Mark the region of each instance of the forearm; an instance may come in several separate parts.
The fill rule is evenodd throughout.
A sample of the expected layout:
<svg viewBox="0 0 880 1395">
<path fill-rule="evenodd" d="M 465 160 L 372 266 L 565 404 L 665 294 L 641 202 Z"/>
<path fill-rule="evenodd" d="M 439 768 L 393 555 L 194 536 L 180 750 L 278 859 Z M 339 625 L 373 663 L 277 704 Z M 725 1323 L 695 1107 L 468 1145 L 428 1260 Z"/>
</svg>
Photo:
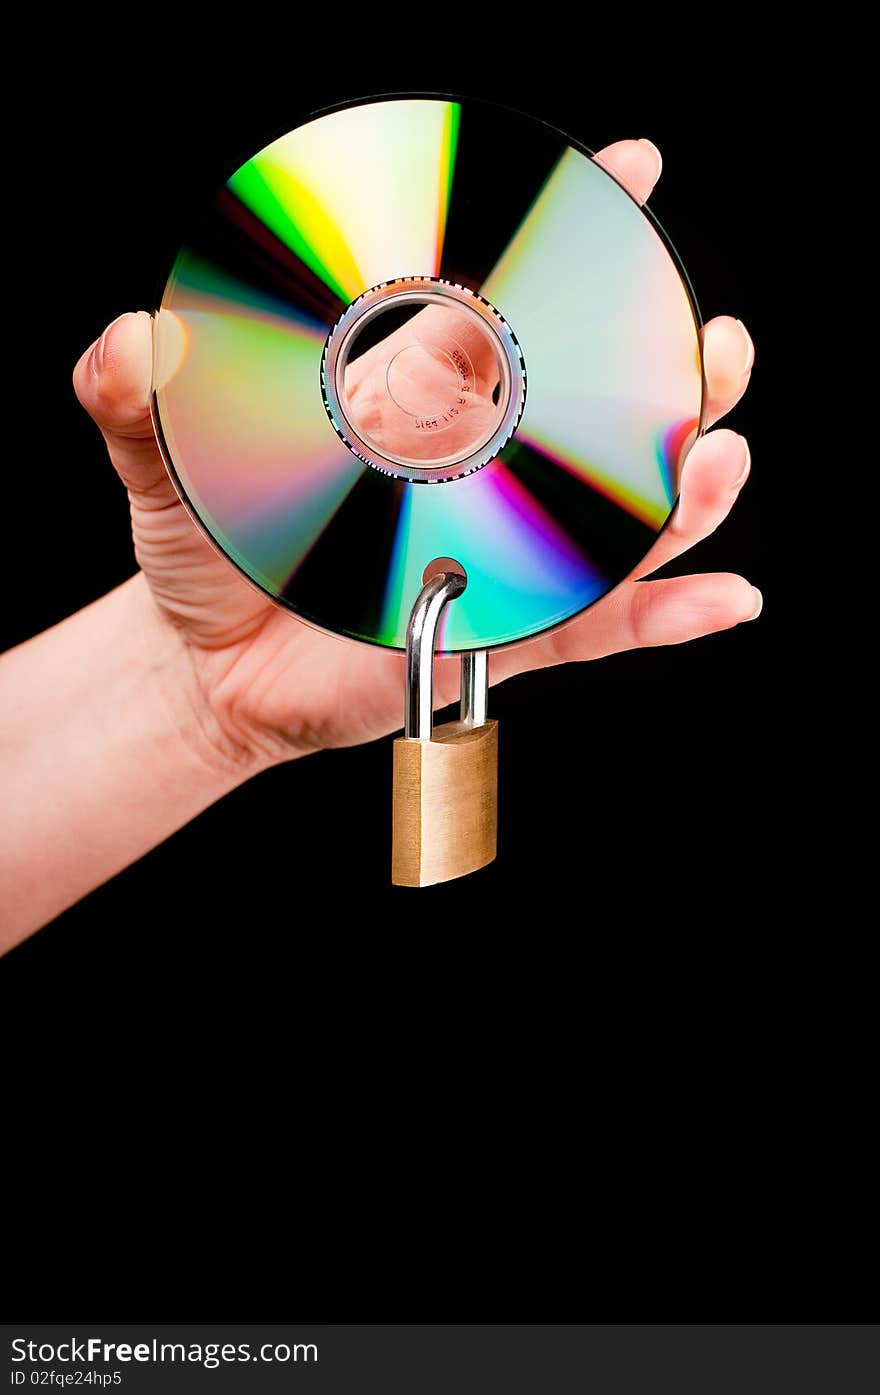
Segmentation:
<svg viewBox="0 0 880 1395">
<path fill-rule="evenodd" d="M 236 763 L 216 735 L 202 706 L 186 648 L 173 625 L 161 616 L 140 574 L 94 604 L 0 658 L 0 954 L 152 848 L 255 771 L 251 762 Z"/>
</svg>

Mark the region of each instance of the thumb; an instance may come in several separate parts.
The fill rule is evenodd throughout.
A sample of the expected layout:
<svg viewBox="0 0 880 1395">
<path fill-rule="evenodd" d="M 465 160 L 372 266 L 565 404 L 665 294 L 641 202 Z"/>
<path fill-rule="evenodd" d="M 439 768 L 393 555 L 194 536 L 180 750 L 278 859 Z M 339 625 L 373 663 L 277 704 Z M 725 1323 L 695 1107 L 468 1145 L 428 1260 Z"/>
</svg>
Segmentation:
<svg viewBox="0 0 880 1395">
<path fill-rule="evenodd" d="M 81 357 L 74 370 L 73 383 L 78 400 L 101 429 L 114 467 L 131 494 L 142 507 L 159 508 L 176 501 L 177 497 L 167 473 L 155 438 L 150 415 L 150 401 L 152 377 L 152 321 L 149 312 L 125 313 L 114 321 Z"/>
</svg>

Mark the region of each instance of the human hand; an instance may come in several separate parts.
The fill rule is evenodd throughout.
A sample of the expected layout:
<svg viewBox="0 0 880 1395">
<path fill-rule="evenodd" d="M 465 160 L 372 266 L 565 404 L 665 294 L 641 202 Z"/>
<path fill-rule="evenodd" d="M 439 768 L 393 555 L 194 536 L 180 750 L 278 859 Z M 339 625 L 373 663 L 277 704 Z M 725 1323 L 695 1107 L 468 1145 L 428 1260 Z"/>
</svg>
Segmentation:
<svg viewBox="0 0 880 1395">
<path fill-rule="evenodd" d="M 182 506 L 162 463 L 149 416 L 152 353 L 150 316 L 143 312 L 121 316 L 82 357 L 73 375 L 78 398 L 102 429 L 112 461 L 128 492 L 145 619 L 161 653 L 165 679 L 193 709 L 186 729 L 198 732 L 204 758 L 244 774 L 307 751 L 368 741 L 401 726 L 404 662 L 399 654 L 342 641 L 300 623 L 251 587 L 203 538 Z M 699 440 L 686 459 L 676 513 L 636 572 L 583 615 L 557 631 L 493 656 L 490 673 L 494 682 L 524 671 L 564 662 L 596 658 L 630 648 L 683 642 L 752 619 L 760 612 L 760 594 L 738 575 L 720 574 L 638 581 L 710 534 L 727 515 L 748 475 L 751 460 L 745 439 L 723 428 Z M 752 341 L 739 321 L 723 316 L 704 326 L 703 345 L 710 425 L 732 408 L 748 386 L 753 357 Z M 606 148 L 596 158 L 643 203 L 660 174 L 660 156 L 649 142 L 626 140 Z M 435 685 L 438 705 L 453 701 L 458 691 L 458 661 L 438 660 Z"/>
</svg>

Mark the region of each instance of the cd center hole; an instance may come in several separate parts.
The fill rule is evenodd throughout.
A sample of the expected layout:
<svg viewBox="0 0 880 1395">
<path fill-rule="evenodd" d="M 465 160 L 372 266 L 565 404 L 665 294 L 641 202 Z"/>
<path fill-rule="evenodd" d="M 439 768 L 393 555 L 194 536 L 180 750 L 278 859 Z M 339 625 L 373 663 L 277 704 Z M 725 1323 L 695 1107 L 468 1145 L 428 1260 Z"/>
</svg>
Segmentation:
<svg viewBox="0 0 880 1395">
<path fill-rule="evenodd" d="M 441 294 L 406 291 L 378 305 L 354 324 L 341 349 L 335 372 L 340 406 L 356 436 L 387 459 L 423 468 L 468 459 L 494 435 L 508 407 L 509 392 L 503 392 L 509 376 L 503 349 L 496 332 L 486 319 L 468 306 Z"/>
</svg>

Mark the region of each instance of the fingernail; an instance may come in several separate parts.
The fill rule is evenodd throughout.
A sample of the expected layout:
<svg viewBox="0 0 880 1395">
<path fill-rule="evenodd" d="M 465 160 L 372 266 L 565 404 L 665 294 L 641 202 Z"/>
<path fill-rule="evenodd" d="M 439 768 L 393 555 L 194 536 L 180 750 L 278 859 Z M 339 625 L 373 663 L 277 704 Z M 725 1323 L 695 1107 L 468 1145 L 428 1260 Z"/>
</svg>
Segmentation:
<svg viewBox="0 0 880 1395">
<path fill-rule="evenodd" d="M 749 474 L 751 466 L 751 459 L 749 446 L 746 437 L 740 437 L 744 452 L 744 463 L 741 472 L 731 486 L 731 491 L 735 492 L 740 489 L 745 482 Z"/>
<path fill-rule="evenodd" d="M 758 588 L 753 586 L 752 589 L 755 600 L 755 608 L 751 614 L 746 618 L 750 621 L 754 620 L 760 616 L 763 606 L 763 597 L 761 592 Z"/>
<path fill-rule="evenodd" d="M 96 378 L 102 373 L 105 345 L 108 331 L 106 328 L 94 346 L 91 357 L 91 369 Z"/>
<path fill-rule="evenodd" d="M 746 356 L 744 366 L 742 371 L 744 375 L 750 372 L 753 366 L 755 355 L 755 350 L 753 342 L 745 326 L 741 320 L 737 320 L 737 323 L 740 327 L 746 342 Z"/>
<path fill-rule="evenodd" d="M 95 345 L 91 358 L 91 368 L 95 376 L 100 376 L 103 370 L 107 340 L 111 330 L 122 319 L 126 317 L 127 311 L 118 316 L 107 326 Z"/>
<path fill-rule="evenodd" d="M 658 163 L 658 179 L 662 169 L 663 162 L 661 153 L 654 143 L 646 138 L 639 138 L 639 142 L 649 147 L 655 153 Z"/>
</svg>

